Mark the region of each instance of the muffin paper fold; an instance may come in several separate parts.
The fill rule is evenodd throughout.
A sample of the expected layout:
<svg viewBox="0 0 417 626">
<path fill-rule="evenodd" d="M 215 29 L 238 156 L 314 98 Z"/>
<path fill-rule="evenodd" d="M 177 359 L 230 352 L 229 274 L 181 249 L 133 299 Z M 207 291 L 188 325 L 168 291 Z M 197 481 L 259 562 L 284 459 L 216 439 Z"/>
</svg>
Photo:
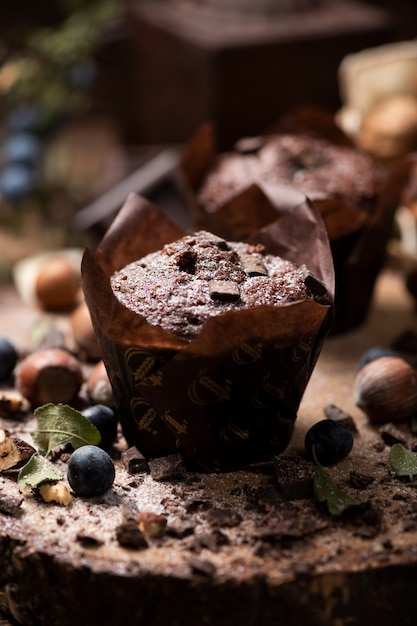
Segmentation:
<svg viewBox="0 0 417 626">
<path fill-rule="evenodd" d="M 188 342 L 148 323 L 145 318 L 125 308 L 113 294 L 110 279 L 115 271 L 179 238 L 185 234 L 161 211 L 145 199 L 134 194 L 130 195 L 95 252 L 85 251 L 82 263 L 83 288 L 114 394 L 124 434 L 129 445 L 136 445 L 147 459 L 180 452 L 190 466 L 209 471 L 221 471 L 241 468 L 248 464 L 266 460 L 283 451 L 289 443 L 302 397 L 332 322 L 334 291 L 334 275 L 332 257 L 325 227 L 317 211 L 303 194 L 287 189 L 284 202 L 274 198 L 275 221 L 251 235 L 248 241 L 263 244 L 267 252 L 307 266 L 313 277 L 312 284 L 317 286 L 317 300 L 307 299 L 280 306 L 260 306 L 245 310 L 231 311 L 209 318 L 197 339 Z"/>
</svg>

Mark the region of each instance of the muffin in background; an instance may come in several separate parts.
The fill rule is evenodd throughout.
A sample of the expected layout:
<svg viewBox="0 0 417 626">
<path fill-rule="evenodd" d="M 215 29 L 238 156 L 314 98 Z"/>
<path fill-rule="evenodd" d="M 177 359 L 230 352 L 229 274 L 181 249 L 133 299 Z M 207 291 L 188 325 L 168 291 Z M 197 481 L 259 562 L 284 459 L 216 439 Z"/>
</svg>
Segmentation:
<svg viewBox="0 0 417 626">
<path fill-rule="evenodd" d="M 319 135 L 321 128 L 314 134 L 314 117 L 300 121 L 307 125 L 305 131 L 295 132 L 297 119 L 287 119 L 287 128 L 293 128 L 292 134 L 281 132 L 238 141 L 233 150 L 221 154 L 216 151 L 215 127 L 209 123 L 202 126 L 184 149 L 181 167 L 181 175 L 188 200 L 194 226 L 208 229 L 223 237 L 231 239 L 244 237 L 274 220 L 274 210 L 270 202 L 283 186 L 292 186 L 307 196 L 322 216 L 330 241 L 335 269 L 336 290 L 335 297 L 335 315 L 332 332 L 347 332 L 364 322 L 371 302 L 375 280 L 385 260 L 387 242 L 391 235 L 395 208 L 385 197 L 387 169 L 374 161 L 372 157 L 340 138 L 344 135 L 339 131 L 332 134 L 330 124 L 324 125 L 326 138 Z"/>
<path fill-rule="evenodd" d="M 246 243 L 231 244 L 210 233 L 184 234 L 156 207 L 141 197 L 131 194 L 93 256 L 88 250 L 84 255 L 82 270 L 85 297 L 102 351 L 126 439 L 148 458 L 181 452 L 190 466 L 209 471 L 238 469 L 248 464 L 269 459 L 283 451 L 289 443 L 300 402 L 331 324 L 333 309 L 334 272 L 327 234 L 319 214 L 302 194 L 288 189 L 284 203 L 274 205 L 277 220 L 251 236 Z M 179 308 L 188 315 L 190 310 L 182 305 L 178 294 L 171 292 L 158 268 L 159 254 L 178 271 L 174 279 L 186 280 L 185 291 L 194 289 L 193 265 L 201 262 L 191 259 L 195 240 L 216 250 L 213 263 L 203 255 L 206 270 L 204 290 L 213 289 L 212 280 L 217 291 L 212 304 L 212 291 L 208 296 L 208 306 L 216 310 L 185 335 L 148 314 L 142 315 L 134 310 L 135 284 L 126 298 L 133 300 L 129 309 L 117 297 L 124 281 L 135 280 L 135 267 L 126 268 L 130 263 L 149 264 L 151 280 L 144 289 L 162 289 L 160 300 L 177 298 Z M 230 291 L 230 280 L 220 274 L 222 265 L 230 279 L 229 260 L 235 267 L 238 287 L 248 282 L 242 263 L 245 254 L 253 255 L 251 260 L 269 266 L 266 257 L 282 257 L 284 265 L 298 277 L 300 291 L 294 300 L 290 294 L 281 306 L 271 300 L 236 310 L 236 293 Z M 253 281 L 266 279 L 259 267 Z M 151 297 L 147 306 L 153 308 Z"/>
</svg>

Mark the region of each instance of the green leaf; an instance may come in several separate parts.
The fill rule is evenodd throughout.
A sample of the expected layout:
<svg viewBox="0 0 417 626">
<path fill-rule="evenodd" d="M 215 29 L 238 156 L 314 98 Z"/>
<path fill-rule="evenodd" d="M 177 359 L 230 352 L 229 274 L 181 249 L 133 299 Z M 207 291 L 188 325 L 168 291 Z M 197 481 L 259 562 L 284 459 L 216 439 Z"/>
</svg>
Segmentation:
<svg viewBox="0 0 417 626">
<path fill-rule="evenodd" d="M 37 453 L 35 453 L 25 465 L 21 469 L 18 475 L 18 484 L 20 488 L 28 486 L 33 487 L 37 487 L 42 484 L 48 482 L 57 482 L 63 478 L 62 473 L 58 467 L 44 457 Z"/>
<path fill-rule="evenodd" d="M 411 477 L 417 475 L 417 454 L 408 450 L 401 444 L 397 443 L 392 446 L 389 456 L 389 461 L 397 476 L 407 476 Z"/>
<path fill-rule="evenodd" d="M 48 456 L 56 447 L 69 444 L 75 449 L 87 444 L 98 445 L 101 439 L 100 433 L 94 425 L 83 415 L 78 411 L 67 405 L 50 403 L 37 408 L 35 411 L 38 423 L 37 427 L 32 434 L 33 440 L 40 450 L 45 452 Z"/>
<path fill-rule="evenodd" d="M 328 510 L 331 515 L 340 515 L 349 509 L 357 507 L 362 507 L 368 504 L 368 500 L 357 500 L 352 498 L 339 489 L 330 476 L 318 462 L 316 465 L 316 472 L 314 480 L 314 495 L 319 502 L 326 502 Z"/>
</svg>

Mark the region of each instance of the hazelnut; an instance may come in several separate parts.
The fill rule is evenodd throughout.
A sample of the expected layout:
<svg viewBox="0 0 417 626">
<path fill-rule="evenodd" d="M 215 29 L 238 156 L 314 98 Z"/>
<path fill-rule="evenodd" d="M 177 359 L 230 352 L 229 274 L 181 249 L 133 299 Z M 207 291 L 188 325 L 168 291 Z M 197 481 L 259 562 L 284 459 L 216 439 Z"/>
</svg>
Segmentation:
<svg viewBox="0 0 417 626">
<path fill-rule="evenodd" d="M 145 536 L 153 538 L 161 537 L 164 533 L 167 525 L 167 520 L 165 516 L 157 514 L 150 512 L 139 512 L 137 515 L 137 519 L 138 525 L 140 530 Z"/>
<path fill-rule="evenodd" d="M 92 401 L 98 404 L 103 404 L 111 407 L 115 405 L 113 392 L 104 362 L 101 359 L 92 370 L 87 381 L 87 392 Z"/>
<path fill-rule="evenodd" d="M 92 324 L 90 313 L 85 301 L 81 301 L 70 316 L 70 324 L 75 344 L 80 351 L 85 354 L 85 357 L 94 361 L 101 358 L 101 349 Z"/>
<path fill-rule="evenodd" d="M 417 373 L 403 358 L 392 356 L 386 356 L 371 361 L 358 372 L 354 384 L 354 400 L 357 406 L 363 410 L 371 422 L 375 423 L 398 422 L 405 421 L 417 413 Z"/>
<path fill-rule="evenodd" d="M 78 393 L 83 382 L 83 375 L 79 361 L 71 354 L 65 350 L 57 348 L 55 349 L 39 350 L 26 357 L 19 365 L 16 372 L 16 389 L 35 407 L 47 403 L 70 403 Z"/>
<path fill-rule="evenodd" d="M 42 265 L 37 275 L 35 285 L 35 295 L 40 304 L 45 310 L 58 311 L 70 310 L 77 304 L 81 286 L 80 272 L 67 257 L 53 256 L 46 261 Z"/>
<path fill-rule="evenodd" d="M 53 502 L 59 504 L 63 506 L 68 506 L 72 499 L 72 497 L 68 488 L 62 481 L 57 483 L 43 483 L 39 488 L 39 492 L 44 502 L 48 503 Z"/>
</svg>

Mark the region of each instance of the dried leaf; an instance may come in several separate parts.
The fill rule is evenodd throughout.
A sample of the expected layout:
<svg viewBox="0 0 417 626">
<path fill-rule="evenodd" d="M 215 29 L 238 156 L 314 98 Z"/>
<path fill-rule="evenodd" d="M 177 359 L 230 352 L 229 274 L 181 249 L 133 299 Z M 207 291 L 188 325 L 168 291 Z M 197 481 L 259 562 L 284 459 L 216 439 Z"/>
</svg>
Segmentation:
<svg viewBox="0 0 417 626">
<path fill-rule="evenodd" d="M 340 515 L 350 509 L 357 507 L 362 507 L 368 504 L 368 500 L 357 500 L 351 497 L 338 488 L 330 476 L 318 462 L 316 465 L 316 473 L 314 479 L 314 494 L 319 503 L 326 502 L 328 510 L 331 515 Z"/>
<path fill-rule="evenodd" d="M 37 453 L 36 452 L 20 471 L 18 475 L 18 484 L 20 488 L 28 487 L 39 487 L 41 484 L 49 482 L 57 482 L 63 478 L 62 474 L 59 468 L 49 460 Z"/>
<path fill-rule="evenodd" d="M 392 446 L 389 457 L 389 461 L 397 476 L 406 476 L 411 477 L 417 475 L 417 454 L 408 450 L 401 444 L 397 443 Z"/>
<path fill-rule="evenodd" d="M 37 428 L 32 434 L 33 439 L 39 449 L 49 455 L 57 447 L 69 444 L 75 449 L 87 444 L 98 445 L 101 438 L 100 433 L 90 420 L 83 415 L 78 411 L 67 405 L 50 403 L 37 408 L 35 412 L 38 422 Z"/>
</svg>

